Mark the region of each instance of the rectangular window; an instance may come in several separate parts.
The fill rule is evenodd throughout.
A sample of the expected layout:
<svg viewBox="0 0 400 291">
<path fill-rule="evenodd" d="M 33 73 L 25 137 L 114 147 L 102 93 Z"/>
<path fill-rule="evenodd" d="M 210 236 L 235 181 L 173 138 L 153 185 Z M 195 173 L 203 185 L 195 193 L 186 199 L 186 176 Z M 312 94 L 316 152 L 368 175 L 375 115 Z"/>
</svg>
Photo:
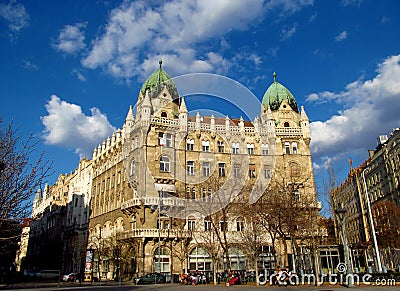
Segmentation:
<svg viewBox="0 0 400 291">
<path fill-rule="evenodd" d="M 195 221 L 193 220 L 188 220 L 188 230 L 195 230 Z"/>
<path fill-rule="evenodd" d="M 189 151 L 193 151 L 194 149 L 194 141 L 193 139 L 189 139 L 188 141 L 187 139 L 187 150 Z"/>
<path fill-rule="evenodd" d="M 168 133 L 159 132 L 158 139 L 159 137 L 159 145 L 168 147 L 172 147 L 172 134 Z"/>
<path fill-rule="evenodd" d="M 211 231 L 211 227 L 212 227 L 211 221 L 209 221 L 205 220 L 204 223 L 204 230 L 207 231 Z"/>
<path fill-rule="evenodd" d="M 256 171 L 255 164 L 250 164 L 249 167 L 249 177 L 252 178 L 256 178 Z"/>
<path fill-rule="evenodd" d="M 121 182 L 121 172 L 118 172 L 117 177 L 117 184 L 120 184 Z"/>
<path fill-rule="evenodd" d="M 191 199 L 196 199 L 196 188 L 192 188 L 191 197 Z"/>
<path fill-rule="evenodd" d="M 262 151 L 262 155 L 268 155 L 269 153 L 269 145 L 267 144 L 263 144 L 261 145 Z"/>
<path fill-rule="evenodd" d="M 290 154 L 290 143 L 289 142 L 285 142 L 285 152 L 286 154 Z"/>
<path fill-rule="evenodd" d="M 240 176 L 240 164 L 235 164 L 234 167 L 234 177 L 236 178 L 240 178 L 241 174 Z"/>
<path fill-rule="evenodd" d="M 194 161 L 188 161 L 187 164 L 187 172 L 189 176 L 194 175 Z"/>
<path fill-rule="evenodd" d="M 223 153 L 224 151 L 224 142 L 222 141 L 218 141 L 218 151 L 219 153 Z"/>
<path fill-rule="evenodd" d="M 219 177 L 224 177 L 225 175 L 225 163 L 219 163 L 218 166 L 219 173 Z"/>
<path fill-rule="evenodd" d="M 172 134 L 168 133 L 166 135 L 166 146 L 168 147 L 172 147 Z"/>
<path fill-rule="evenodd" d="M 232 143 L 232 154 L 239 154 L 239 143 Z"/>
<path fill-rule="evenodd" d="M 203 171 L 203 176 L 208 176 L 206 177 L 210 176 L 210 162 L 203 162 L 203 167 L 202 165 Z"/>
<path fill-rule="evenodd" d="M 297 154 L 298 150 L 297 144 L 298 143 L 294 142 L 292 144 L 292 150 L 293 154 Z"/>
<path fill-rule="evenodd" d="M 236 230 L 241 232 L 242 231 L 244 230 L 244 222 L 242 221 L 237 221 L 236 224 Z"/>
<path fill-rule="evenodd" d="M 209 141 L 202 141 L 202 151 L 205 152 L 209 152 L 210 150 L 210 145 Z"/>
<path fill-rule="evenodd" d="M 247 144 L 247 150 L 249 155 L 254 155 L 254 144 Z"/>
<path fill-rule="evenodd" d="M 269 168 L 265 168 L 264 171 L 264 176 L 266 179 L 270 179 L 271 177 L 271 170 Z"/>
<path fill-rule="evenodd" d="M 228 223 L 225 221 L 220 221 L 220 230 L 224 232 L 228 230 Z"/>
</svg>

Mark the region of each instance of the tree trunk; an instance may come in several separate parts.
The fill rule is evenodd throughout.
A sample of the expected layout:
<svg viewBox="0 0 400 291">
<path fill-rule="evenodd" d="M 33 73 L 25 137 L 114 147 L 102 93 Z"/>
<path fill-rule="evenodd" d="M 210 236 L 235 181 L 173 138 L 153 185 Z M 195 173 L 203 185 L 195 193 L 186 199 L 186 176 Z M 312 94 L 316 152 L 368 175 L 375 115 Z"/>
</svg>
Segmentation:
<svg viewBox="0 0 400 291">
<path fill-rule="evenodd" d="M 213 261 L 213 284 L 216 285 L 217 285 L 217 281 L 216 272 L 217 274 L 216 270 L 217 266 L 217 262 L 214 258 Z"/>
<path fill-rule="evenodd" d="M 257 258 L 256 256 L 255 263 L 255 270 L 256 282 L 256 286 L 260 285 L 259 284 L 259 274 L 258 269 Z M 264 281 L 268 280 L 266 279 L 268 278 L 264 278 Z"/>
</svg>

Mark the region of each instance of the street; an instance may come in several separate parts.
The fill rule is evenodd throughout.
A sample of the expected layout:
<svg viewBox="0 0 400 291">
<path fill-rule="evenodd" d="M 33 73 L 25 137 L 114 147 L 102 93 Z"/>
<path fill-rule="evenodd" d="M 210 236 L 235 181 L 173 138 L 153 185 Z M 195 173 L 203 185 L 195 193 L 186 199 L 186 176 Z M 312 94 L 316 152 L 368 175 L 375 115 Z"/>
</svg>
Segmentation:
<svg viewBox="0 0 400 291">
<path fill-rule="evenodd" d="M 280 291 L 301 290 L 308 290 L 329 291 L 337 289 L 342 289 L 346 288 L 345 286 L 335 285 L 310 286 L 306 285 L 282 287 L 266 285 L 262 286 L 256 286 L 252 284 L 244 285 L 228 286 L 221 284 L 216 286 L 208 284 L 206 285 L 196 285 L 196 286 L 176 284 L 142 285 L 137 286 L 132 284 L 126 283 L 121 286 L 113 282 L 107 282 L 106 284 L 102 283 L 90 285 L 88 284 L 60 284 L 59 287 L 57 283 L 43 283 L 37 286 L 25 284 L 15 284 L 12 289 L 10 285 L 6 288 L 0 288 L 0 290 L 37 290 L 35 291 L 44 290 L 71 290 L 90 291 L 107 289 L 107 291 L 121 290 L 125 291 L 132 290 L 161 290 L 165 291 L 186 290 L 209 290 L 213 291 L 232 290 L 250 290 L 275 289 Z M 383 291 L 399 290 L 399 286 L 356 286 L 351 289 L 373 291 L 378 290 Z"/>
</svg>

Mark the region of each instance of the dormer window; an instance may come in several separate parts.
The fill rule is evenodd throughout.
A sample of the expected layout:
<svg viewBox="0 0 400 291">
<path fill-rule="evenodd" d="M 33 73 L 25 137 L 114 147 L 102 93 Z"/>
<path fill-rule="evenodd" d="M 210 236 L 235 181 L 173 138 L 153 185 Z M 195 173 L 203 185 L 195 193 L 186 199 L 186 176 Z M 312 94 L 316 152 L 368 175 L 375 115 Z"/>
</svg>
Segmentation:
<svg viewBox="0 0 400 291">
<path fill-rule="evenodd" d="M 289 127 L 289 122 L 284 122 L 284 127 Z"/>
<path fill-rule="evenodd" d="M 161 117 L 166 118 L 167 118 L 167 114 L 164 110 L 161 114 Z"/>
</svg>

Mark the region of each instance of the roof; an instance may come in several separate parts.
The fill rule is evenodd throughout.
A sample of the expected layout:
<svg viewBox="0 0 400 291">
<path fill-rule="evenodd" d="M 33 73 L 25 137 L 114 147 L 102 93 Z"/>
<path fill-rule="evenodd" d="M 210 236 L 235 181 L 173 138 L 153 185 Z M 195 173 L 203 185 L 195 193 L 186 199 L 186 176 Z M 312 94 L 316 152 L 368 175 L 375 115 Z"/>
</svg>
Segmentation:
<svg viewBox="0 0 400 291">
<path fill-rule="evenodd" d="M 276 73 L 274 73 L 274 81 L 269 87 L 266 91 L 262 100 L 262 103 L 266 109 L 269 105 L 272 111 L 277 110 L 278 110 L 283 100 L 285 99 L 290 106 L 295 112 L 299 112 L 297 104 L 295 99 L 291 92 L 284 86 L 278 82 L 276 80 Z"/>
<path fill-rule="evenodd" d="M 176 87 L 173 81 L 169 75 L 162 69 L 162 60 L 160 60 L 159 63 L 159 68 L 152 73 L 147 79 L 142 86 L 140 91 L 144 96 L 147 89 L 149 92 L 150 98 L 152 98 L 158 95 L 163 87 L 159 85 L 166 85 L 169 92 L 174 100 L 179 97 L 178 94 Z"/>
</svg>

